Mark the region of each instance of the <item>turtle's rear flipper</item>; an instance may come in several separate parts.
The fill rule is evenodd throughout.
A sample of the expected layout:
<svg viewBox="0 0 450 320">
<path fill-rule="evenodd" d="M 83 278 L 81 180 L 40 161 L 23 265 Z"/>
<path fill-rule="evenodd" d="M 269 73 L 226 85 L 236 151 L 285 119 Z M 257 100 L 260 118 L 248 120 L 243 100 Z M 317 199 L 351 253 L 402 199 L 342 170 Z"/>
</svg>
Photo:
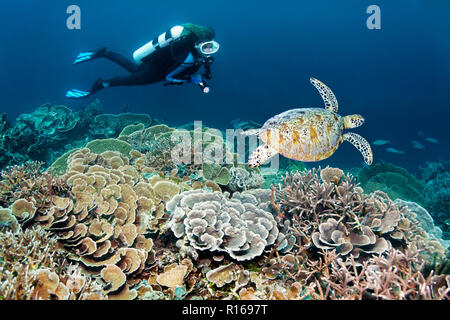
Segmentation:
<svg viewBox="0 0 450 320">
<path fill-rule="evenodd" d="M 270 158 L 278 153 L 276 150 L 272 149 L 266 144 L 264 144 L 255 149 L 251 155 L 249 157 L 248 161 L 248 165 L 251 167 L 258 167 L 268 161 Z"/>
<path fill-rule="evenodd" d="M 347 133 L 343 135 L 344 142 L 345 141 L 347 141 L 353 144 L 362 154 L 364 158 L 365 163 L 369 165 L 371 165 L 373 161 L 373 154 L 369 143 L 361 136 L 355 133 Z"/>
</svg>

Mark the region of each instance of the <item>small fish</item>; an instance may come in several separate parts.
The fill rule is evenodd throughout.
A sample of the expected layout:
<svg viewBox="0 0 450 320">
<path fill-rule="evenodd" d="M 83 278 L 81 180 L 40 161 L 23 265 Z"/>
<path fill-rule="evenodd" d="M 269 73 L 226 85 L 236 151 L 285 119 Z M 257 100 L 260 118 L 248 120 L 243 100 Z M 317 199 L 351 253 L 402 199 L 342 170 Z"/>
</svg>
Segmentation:
<svg viewBox="0 0 450 320">
<path fill-rule="evenodd" d="M 418 131 L 417 134 L 417 136 L 422 137 L 424 137 L 424 133 L 422 131 Z"/>
<path fill-rule="evenodd" d="M 400 150 L 398 150 L 394 148 L 389 147 L 391 148 L 386 148 L 386 151 L 389 152 L 399 154 L 405 154 L 405 152 Z"/>
<path fill-rule="evenodd" d="M 374 140 L 373 145 L 377 145 L 379 146 L 384 145 L 392 142 L 388 140 L 384 140 L 380 139 L 375 141 Z"/>
<path fill-rule="evenodd" d="M 440 143 L 437 139 L 433 138 L 428 137 L 430 138 L 425 138 L 426 141 L 427 139 L 427 141 L 435 144 L 439 144 Z"/>
<path fill-rule="evenodd" d="M 412 143 L 413 148 L 420 149 L 424 149 L 425 147 L 424 145 L 419 142 L 415 140 L 413 140 Z"/>
</svg>

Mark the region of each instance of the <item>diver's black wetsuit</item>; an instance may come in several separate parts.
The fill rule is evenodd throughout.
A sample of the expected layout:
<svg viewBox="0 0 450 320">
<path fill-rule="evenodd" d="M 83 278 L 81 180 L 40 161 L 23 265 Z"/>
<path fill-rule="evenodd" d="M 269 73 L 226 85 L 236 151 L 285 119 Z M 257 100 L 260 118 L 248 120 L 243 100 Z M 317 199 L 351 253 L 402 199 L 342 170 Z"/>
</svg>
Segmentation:
<svg viewBox="0 0 450 320">
<path fill-rule="evenodd" d="M 211 79 L 210 65 L 213 61 L 213 58 L 205 58 L 199 53 L 195 47 L 195 38 L 191 38 L 187 37 L 168 46 L 155 51 L 149 56 L 143 59 L 140 65 L 122 55 L 110 50 L 107 48 L 103 48 L 97 51 L 96 58 L 106 58 L 118 64 L 131 73 L 130 75 L 116 77 L 104 80 L 99 78 L 90 90 L 90 95 L 95 93 L 104 88 L 116 86 L 123 86 L 146 85 L 161 81 L 165 81 L 168 74 L 178 68 L 186 59 L 190 53 L 194 58 L 194 62 L 180 73 L 175 75 L 175 79 L 184 80 L 183 82 L 169 83 L 167 84 L 181 84 L 188 80 L 200 69 L 202 65 L 206 68 L 202 78 Z"/>
</svg>

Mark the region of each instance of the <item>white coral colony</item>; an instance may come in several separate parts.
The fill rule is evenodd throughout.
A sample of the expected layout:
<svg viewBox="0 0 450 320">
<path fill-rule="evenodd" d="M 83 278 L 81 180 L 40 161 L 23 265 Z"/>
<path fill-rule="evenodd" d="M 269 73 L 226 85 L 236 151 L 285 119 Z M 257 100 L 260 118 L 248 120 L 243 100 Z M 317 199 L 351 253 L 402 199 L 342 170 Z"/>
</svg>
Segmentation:
<svg viewBox="0 0 450 320">
<path fill-rule="evenodd" d="M 276 222 L 272 214 L 264 209 L 268 206 L 261 202 L 254 193 L 247 192 L 235 193 L 230 199 L 228 193 L 210 192 L 203 190 L 185 191 L 175 197 L 165 205 L 172 216 L 169 225 L 176 238 L 186 237 L 191 245 L 198 250 L 221 251 L 225 252 L 238 261 L 249 260 L 261 255 L 266 247 L 273 244 L 277 239 L 279 233 Z M 270 193 L 270 190 L 261 190 L 266 191 Z"/>
</svg>

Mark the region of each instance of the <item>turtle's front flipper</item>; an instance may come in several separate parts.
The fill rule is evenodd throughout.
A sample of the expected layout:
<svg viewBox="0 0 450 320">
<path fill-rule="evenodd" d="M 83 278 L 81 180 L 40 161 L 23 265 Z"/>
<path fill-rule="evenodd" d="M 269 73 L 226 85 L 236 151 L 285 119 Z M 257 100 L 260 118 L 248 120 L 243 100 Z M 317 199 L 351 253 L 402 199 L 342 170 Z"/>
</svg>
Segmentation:
<svg viewBox="0 0 450 320">
<path fill-rule="evenodd" d="M 359 135 L 354 133 L 347 133 L 343 135 L 344 142 L 345 141 L 347 141 L 353 144 L 362 154 L 366 163 L 366 164 L 371 165 L 373 160 L 373 154 L 370 145 L 367 141 L 366 139 Z"/>
<path fill-rule="evenodd" d="M 312 85 L 314 85 L 319 92 L 325 104 L 325 108 L 330 111 L 337 113 L 338 111 L 338 102 L 336 98 L 331 89 L 326 86 L 325 84 L 318 80 L 314 78 L 310 78 L 310 81 Z"/>
<path fill-rule="evenodd" d="M 276 150 L 272 149 L 266 144 L 264 144 L 255 149 L 251 155 L 249 157 L 248 161 L 248 165 L 251 167 L 258 167 L 268 161 L 270 158 L 278 153 Z"/>
</svg>

